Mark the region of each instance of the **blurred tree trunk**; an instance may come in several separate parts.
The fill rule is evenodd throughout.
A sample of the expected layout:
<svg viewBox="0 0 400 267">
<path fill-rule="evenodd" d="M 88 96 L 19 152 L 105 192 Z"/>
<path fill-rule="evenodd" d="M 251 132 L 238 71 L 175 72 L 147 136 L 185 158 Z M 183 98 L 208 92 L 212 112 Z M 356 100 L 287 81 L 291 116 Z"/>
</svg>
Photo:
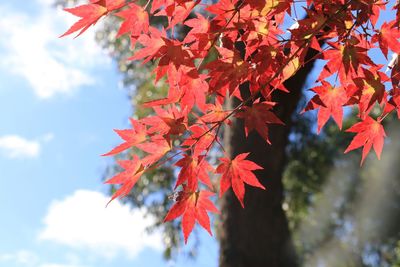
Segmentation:
<svg viewBox="0 0 400 267">
<path fill-rule="evenodd" d="M 226 151 L 232 158 L 243 152 L 250 152 L 249 158 L 265 169 L 256 172 L 259 181 L 266 187 L 266 191 L 246 185 L 245 204 L 244 210 L 230 189 L 221 200 L 221 220 L 218 231 L 220 242 L 220 252 L 219 267 L 226 267 L 292 267 L 299 266 L 290 233 L 286 216 L 282 208 L 283 196 L 283 191 L 282 177 L 286 161 L 285 149 L 288 142 L 288 138 L 291 128 L 291 117 L 297 106 L 301 97 L 301 91 L 307 77 L 313 66 L 313 60 L 301 69 L 290 79 L 285 82 L 285 86 L 290 90 L 290 94 L 277 92 L 273 99 L 279 103 L 275 110 L 279 118 L 285 122 L 285 126 L 279 125 L 271 125 L 269 133 L 272 145 L 268 145 L 256 132 L 250 133 L 246 139 L 242 120 L 236 120 L 231 128 L 225 127 L 224 140 Z M 248 94 L 248 84 L 243 84 L 240 88 L 242 96 Z M 227 103 L 229 110 L 240 103 Z"/>
</svg>

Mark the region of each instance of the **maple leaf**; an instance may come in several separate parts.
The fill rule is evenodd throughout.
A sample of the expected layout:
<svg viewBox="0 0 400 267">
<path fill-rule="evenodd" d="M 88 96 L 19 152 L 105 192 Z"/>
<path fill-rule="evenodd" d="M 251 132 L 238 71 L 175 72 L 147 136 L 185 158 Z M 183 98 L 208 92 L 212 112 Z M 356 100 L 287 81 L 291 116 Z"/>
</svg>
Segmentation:
<svg viewBox="0 0 400 267">
<path fill-rule="evenodd" d="M 208 172 L 211 172 L 213 169 L 209 163 L 204 159 L 204 156 L 193 156 L 185 155 L 184 157 L 175 163 L 175 165 L 182 168 L 178 176 L 177 181 L 175 185 L 175 189 L 180 185 L 186 182 L 189 188 L 194 191 L 197 189 L 197 184 L 198 180 L 199 180 L 209 187 L 211 190 L 213 187 L 209 177 Z"/>
<path fill-rule="evenodd" d="M 192 52 L 195 57 L 203 58 L 203 57 L 207 56 L 209 49 L 211 49 L 211 45 L 213 44 L 213 39 L 216 38 L 215 33 L 210 31 L 210 23 L 209 19 L 205 18 L 200 14 L 196 13 L 197 18 L 189 19 L 185 21 L 185 25 L 192 28 L 186 36 L 183 42 L 191 47 Z"/>
<path fill-rule="evenodd" d="M 373 37 L 372 42 L 376 42 L 377 41 L 379 42 L 379 46 L 382 52 L 387 59 L 388 49 L 389 49 L 398 54 L 400 54 L 400 43 L 398 40 L 400 37 L 400 32 L 398 28 L 394 25 L 394 22 L 390 23 L 388 23 L 384 22 L 380 28 L 379 32 L 375 35 Z"/>
<path fill-rule="evenodd" d="M 238 155 L 232 160 L 228 158 L 220 158 L 221 164 L 216 168 L 216 173 L 221 173 L 222 175 L 220 183 L 220 198 L 231 186 L 235 194 L 238 199 L 244 208 L 244 202 L 245 188 L 244 183 L 252 186 L 264 189 L 266 188 L 259 182 L 257 178 L 252 171 L 262 169 L 264 169 L 252 161 L 244 159 L 250 154 L 248 153 L 243 153 Z"/>
<path fill-rule="evenodd" d="M 75 38 L 82 34 L 84 32 L 91 26 L 95 24 L 100 18 L 108 12 L 107 8 L 101 5 L 95 4 L 87 4 L 71 8 L 65 8 L 64 10 L 72 14 L 81 18 L 81 19 L 70 27 L 65 33 L 60 36 L 61 37 L 68 35 L 80 30 L 79 34 Z"/>
<path fill-rule="evenodd" d="M 144 47 L 133 55 L 133 57 L 129 58 L 131 60 L 144 59 L 143 64 L 156 57 L 160 58 L 158 64 L 154 71 L 156 74 L 155 80 L 156 82 L 168 72 L 178 71 L 181 66 L 187 66 L 193 69 L 195 67 L 188 48 L 181 42 L 177 40 L 167 38 L 165 30 L 160 31 L 153 27 L 149 27 L 149 34 L 141 34 L 137 41 L 143 45 Z"/>
<path fill-rule="evenodd" d="M 201 0 L 191 1 L 192 0 L 188 1 L 183 1 L 179 4 L 172 5 L 168 6 L 171 8 L 161 9 L 157 14 L 157 16 L 164 15 L 162 16 L 167 16 L 168 20 L 168 29 L 172 28 L 177 24 L 182 22 L 186 19 L 193 9 Z"/>
<path fill-rule="evenodd" d="M 165 139 L 159 136 L 153 136 L 150 141 L 144 143 L 138 144 L 135 146 L 149 154 L 144 158 L 142 160 L 143 165 L 147 166 L 152 164 L 156 162 L 160 159 L 168 152 L 171 150 L 171 146 L 169 142 Z"/>
<path fill-rule="evenodd" d="M 160 106 L 165 105 L 178 103 L 181 99 L 184 93 L 182 89 L 179 85 L 180 77 L 181 73 L 173 67 L 167 69 L 168 77 L 168 82 L 169 86 L 168 93 L 167 97 L 165 98 L 149 101 L 143 104 L 143 106 L 148 107 Z"/>
<path fill-rule="evenodd" d="M 342 126 L 343 112 L 343 106 L 347 103 L 348 99 L 346 92 L 343 87 L 333 87 L 329 82 L 321 81 L 322 85 L 312 88 L 311 91 L 315 92 L 317 95 L 313 97 L 307 105 L 304 111 L 307 111 L 315 109 L 319 109 L 318 112 L 317 132 L 319 133 L 322 128 L 326 123 L 331 115 L 341 130 Z"/>
<path fill-rule="evenodd" d="M 172 40 L 164 38 L 165 44 L 162 50 L 160 50 L 161 53 L 159 62 L 155 70 L 156 74 L 155 82 L 157 81 L 162 77 L 168 72 L 180 71 L 181 73 L 179 76 L 180 79 L 186 75 L 183 74 L 191 75 L 196 74 L 198 75 L 189 52 L 188 48 L 181 42 L 176 40 Z M 181 69 L 186 66 L 190 68 L 190 70 L 186 69 Z"/>
<path fill-rule="evenodd" d="M 118 164 L 125 170 L 117 174 L 105 182 L 107 184 L 122 184 L 122 186 L 112 195 L 111 200 L 107 203 L 109 203 L 116 198 L 119 197 L 121 198 L 129 194 L 129 193 L 140 177 L 143 174 L 144 170 L 142 163 L 138 157 L 134 155 L 132 160 L 126 160 L 118 161 Z"/>
<path fill-rule="evenodd" d="M 189 27 L 191 27 L 191 29 L 188 34 L 185 38 L 185 43 L 195 41 L 195 40 L 199 33 L 201 35 L 208 32 L 210 25 L 210 21 L 199 13 L 196 13 L 196 18 L 194 18 L 186 20 L 184 24 Z"/>
<path fill-rule="evenodd" d="M 327 42 L 333 48 L 327 50 L 322 53 L 323 59 L 328 61 L 320 75 L 318 79 L 321 81 L 328 77 L 337 72 L 339 73 L 340 82 L 344 83 L 356 73 L 358 73 L 360 65 L 363 64 L 371 66 L 377 66 L 370 58 L 367 54 L 368 50 L 367 48 L 355 45 L 353 44 L 361 42 L 355 38 L 354 38 L 345 45 L 339 45 L 335 43 Z"/>
<path fill-rule="evenodd" d="M 156 113 L 156 116 L 152 116 L 144 118 L 141 121 L 146 125 L 150 126 L 147 132 L 150 134 L 158 133 L 168 138 L 171 135 L 179 135 L 185 132 L 187 128 L 187 110 L 180 111 L 174 106 L 167 110 L 162 109 L 158 107 L 153 108 Z"/>
<path fill-rule="evenodd" d="M 393 88 L 390 93 L 391 97 L 388 102 L 389 103 L 386 103 L 383 115 L 386 115 L 390 113 L 391 111 L 396 110 L 398 119 L 400 119 L 400 89 L 398 88 Z"/>
<path fill-rule="evenodd" d="M 205 80 L 205 75 L 199 75 L 196 69 L 192 69 L 192 70 L 185 72 L 185 75 L 181 75 L 180 86 L 182 88 L 183 94 L 181 101 L 182 108 L 186 108 L 189 110 L 191 110 L 195 104 L 203 113 L 206 109 L 206 95 L 209 88 L 208 84 Z M 183 70 L 186 68 L 180 68 Z"/>
<path fill-rule="evenodd" d="M 296 36 L 296 39 L 301 40 L 309 40 L 312 47 L 316 50 L 321 51 L 319 44 L 314 42 L 315 38 L 315 33 L 316 29 L 320 28 L 326 23 L 327 19 L 325 14 L 321 14 L 313 11 L 307 10 L 307 16 L 303 19 L 299 21 L 296 20 L 295 24 L 294 24 L 288 29 L 292 35 Z"/>
<path fill-rule="evenodd" d="M 186 131 L 186 126 L 184 121 L 185 119 L 184 117 L 176 118 L 172 118 L 160 117 L 169 128 L 168 132 L 166 133 L 167 137 L 169 135 L 179 135 Z"/>
<path fill-rule="evenodd" d="M 200 118 L 201 121 L 205 123 L 217 123 L 223 121 L 228 124 L 231 124 L 231 121 L 226 117 L 229 115 L 229 111 L 225 111 L 220 103 L 218 101 L 214 104 L 216 105 L 210 104 L 207 105 L 207 110 L 208 112 Z"/>
<path fill-rule="evenodd" d="M 233 13 L 236 8 L 235 3 L 236 5 L 237 0 L 221 0 L 216 3 L 207 7 L 206 9 L 207 11 L 217 15 L 224 15 L 228 17 L 229 17 L 229 15 Z"/>
<path fill-rule="evenodd" d="M 255 129 L 264 139 L 267 143 L 271 144 L 268 137 L 268 128 L 267 124 L 284 124 L 271 110 L 275 103 L 271 102 L 263 101 L 265 102 L 255 103 L 250 107 L 246 106 L 243 107 L 241 112 L 236 115 L 236 117 L 243 118 L 245 121 L 245 134 L 247 138 L 248 133 Z"/>
<path fill-rule="evenodd" d="M 208 83 L 204 80 L 205 76 L 203 75 L 199 75 L 196 69 L 182 67 L 177 70 L 174 66 L 168 67 L 168 82 L 170 86 L 167 97 L 166 98 L 150 101 L 145 103 L 144 106 L 149 107 L 162 105 L 173 104 L 179 102 L 183 109 L 191 110 L 194 106 L 196 104 L 198 108 L 202 111 L 206 111 L 206 94 L 208 90 Z"/>
<path fill-rule="evenodd" d="M 361 95 L 359 101 L 360 117 L 363 118 L 371 109 L 376 102 L 381 103 L 385 98 L 386 90 L 385 92 L 385 87 L 382 81 L 388 79 L 386 75 L 378 70 L 378 68 L 372 68 L 370 72 L 370 70 L 363 69 L 363 71 L 365 78 L 361 79 L 355 78 L 354 81 L 361 88 Z"/>
<path fill-rule="evenodd" d="M 188 187 L 184 186 L 184 189 L 178 193 L 177 201 L 171 208 L 165 218 L 164 222 L 170 221 L 182 216 L 182 229 L 184 236 L 185 243 L 187 243 L 188 238 L 194 227 L 196 221 L 212 236 L 209 217 L 207 212 L 219 213 L 218 209 L 215 206 L 209 198 L 215 194 L 204 190 L 195 192 L 191 191 Z"/>
<path fill-rule="evenodd" d="M 202 126 L 196 125 L 192 125 L 189 129 L 192 133 L 190 137 L 187 138 L 182 144 L 182 146 L 187 146 L 192 147 L 193 154 L 195 157 L 200 155 L 203 151 L 209 151 L 213 143 L 216 139 L 217 137 L 213 133 L 207 126 L 203 125 Z"/>
<path fill-rule="evenodd" d="M 273 23 L 266 17 L 261 17 L 256 20 L 248 20 L 246 27 L 247 27 L 246 31 L 241 38 L 243 40 L 247 42 L 247 46 L 254 46 L 255 43 L 257 43 L 257 46 L 262 45 L 268 45 L 271 43 L 275 42 L 274 36 L 284 33 L 280 29 L 276 27 L 275 23 Z M 249 55 L 252 54 L 248 52 L 245 54 Z M 248 43 L 251 42 L 251 44 Z"/>
<path fill-rule="evenodd" d="M 298 57 L 295 57 L 287 63 L 287 65 L 283 68 L 282 72 L 282 76 L 281 83 L 293 76 L 299 69 L 300 67 L 300 61 Z"/>
<path fill-rule="evenodd" d="M 131 118 L 130 120 L 133 127 L 132 129 L 118 130 L 114 130 L 125 142 L 119 145 L 110 151 L 102 155 L 103 156 L 108 156 L 116 154 L 121 152 L 131 147 L 143 142 L 147 139 L 148 133 L 147 135 L 146 127 L 139 121 L 135 120 Z"/>
<path fill-rule="evenodd" d="M 345 131 L 356 133 L 356 135 L 351 142 L 347 148 L 344 153 L 346 153 L 350 151 L 358 148 L 363 147 L 361 164 L 362 164 L 371 148 L 372 146 L 379 160 L 382 151 L 384 142 L 384 138 L 386 135 L 383 127 L 381 123 L 374 119 L 368 116 L 362 121 L 357 123 L 347 130 Z"/>
<path fill-rule="evenodd" d="M 117 37 L 129 33 L 131 37 L 131 46 L 134 47 L 136 41 L 142 32 L 148 32 L 149 28 L 149 19 L 148 14 L 142 7 L 137 5 L 131 2 L 128 9 L 119 12 L 114 15 L 120 17 L 124 20 L 120 27 L 118 32 Z"/>
<path fill-rule="evenodd" d="M 112 11 L 120 8 L 124 6 L 125 4 L 125 0 L 106 0 L 106 6 L 109 11 Z"/>
<path fill-rule="evenodd" d="M 125 0 L 90 0 L 90 3 L 95 4 L 101 5 L 107 8 L 108 11 L 112 11 L 122 7 L 125 5 Z"/>
<path fill-rule="evenodd" d="M 175 5 L 175 1 L 173 0 L 153 0 L 152 2 L 151 13 L 155 13 L 159 12 L 162 7 L 164 7 L 164 9 L 173 9 Z"/>
<path fill-rule="evenodd" d="M 221 56 L 221 58 L 210 63 L 206 66 L 211 70 L 209 75 L 211 78 L 209 82 L 209 86 L 216 92 L 220 95 L 225 96 L 227 91 L 232 95 L 232 94 L 236 96 L 240 99 L 240 95 L 237 89 L 238 89 L 239 85 L 249 79 L 251 73 L 252 72 L 248 71 L 252 69 L 249 63 L 241 58 L 240 53 L 235 49 L 231 50 L 223 47 L 216 47 L 217 51 Z"/>
<path fill-rule="evenodd" d="M 129 60 L 133 60 L 144 59 L 143 64 L 149 61 L 155 57 L 156 55 L 160 53 L 161 48 L 165 47 L 166 46 L 165 39 L 162 37 L 166 37 L 165 31 L 160 31 L 157 29 L 153 27 L 149 27 L 149 34 L 141 34 L 137 40 L 137 41 L 143 45 L 143 48 L 135 53 Z"/>
<path fill-rule="evenodd" d="M 290 9 L 292 1 L 293 0 L 276 0 L 272 1 L 258 0 L 244 0 L 253 8 L 251 9 L 255 9 L 252 13 L 252 14 L 257 13 L 261 16 L 266 16 L 268 15 L 273 16 L 271 15 L 277 16 L 277 15 L 281 16 L 281 14 L 287 12 L 290 14 Z"/>
<path fill-rule="evenodd" d="M 181 89 L 177 86 L 170 86 L 167 97 L 165 98 L 153 100 L 146 102 L 142 105 L 145 107 L 151 107 L 160 106 L 178 103 L 182 97 L 183 93 Z"/>
</svg>

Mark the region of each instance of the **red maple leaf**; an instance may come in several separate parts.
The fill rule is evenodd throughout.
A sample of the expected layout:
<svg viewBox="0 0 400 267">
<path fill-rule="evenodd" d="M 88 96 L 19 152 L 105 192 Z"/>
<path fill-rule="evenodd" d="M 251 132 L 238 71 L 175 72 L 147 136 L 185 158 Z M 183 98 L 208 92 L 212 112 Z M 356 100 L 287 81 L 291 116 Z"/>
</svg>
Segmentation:
<svg viewBox="0 0 400 267">
<path fill-rule="evenodd" d="M 385 106 L 384 115 L 388 114 L 394 110 L 396 110 L 398 119 L 400 119 L 400 89 L 398 88 L 394 88 L 390 93 L 391 96 L 389 100 L 386 104 Z"/>
<path fill-rule="evenodd" d="M 175 165 L 182 168 L 178 176 L 177 181 L 175 185 L 175 189 L 180 185 L 186 182 L 189 188 L 194 191 L 197 189 L 197 184 L 198 180 L 199 180 L 209 187 L 211 190 L 213 187 L 209 177 L 208 172 L 214 171 L 209 163 L 204 159 L 204 156 L 192 156 L 186 155 L 175 164 Z"/>
<path fill-rule="evenodd" d="M 310 89 L 317 94 L 310 101 L 307 105 L 304 111 L 307 111 L 315 109 L 319 109 L 318 113 L 317 132 L 319 133 L 322 128 L 326 123 L 331 115 L 341 130 L 342 126 L 343 112 L 343 107 L 346 103 L 349 100 L 343 87 L 333 87 L 329 82 L 321 81 L 322 85 Z"/>
<path fill-rule="evenodd" d="M 125 170 L 117 174 L 105 182 L 107 184 L 122 184 L 122 186 L 113 194 L 109 203 L 116 198 L 119 197 L 121 198 L 129 194 L 129 193 L 140 177 L 143 174 L 144 170 L 142 163 L 138 157 L 134 155 L 132 160 L 126 160 L 118 161 L 118 164 Z"/>
<path fill-rule="evenodd" d="M 379 42 L 379 46 L 382 52 L 387 59 L 388 49 L 389 49 L 398 54 L 400 54 L 400 43 L 398 40 L 400 37 L 400 33 L 399 29 L 395 26 L 395 22 L 388 23 L 384 22 L 381 27 L 379 31 L 375 36 L 374 34 L 372 41 L 374 42 L 378 41 Z"/>
<path fill-rule="evenodd" d="M 245 121 L 245 132 L 247 138 L 248 133 L 255 129 L 266 141 L 269 145 L 270 143 L 268 136 L 268 128 L 267 124 L 284 124 L 271 110 L 275 103 L 271 102 L 263 101 L 265 102 L 255 103 L 251 107 L 247 106 L 242 107 L 242 112 L 238 113 L 235 117 L 243 118 Z"/>
<path fill-rule="evenodd" d="M 206 109 L 206 95 L 208 92 L 209 87 L 204 75 L 199 75 L 196 69 L 192 69 L 181 67 L 180 69 L 182 73 L 180 77 L 181 78 L 179 82 L 183 92 L 183 95 L 181 99 L 181 104 L 182 108 L 186 108 L 189 110 L 191 110 L 195 104 L 203 113 Z"/>
<path fill-rule="evenodd" d="M 156 13 L 160 11 L 163 6 L 164 8 L 165 9 L 173 9 L 175 5 L 175 0 L 153 0 L 152 2 L 151 13 Z"/>
<path fill-rule="evenodd" d="M 150 101 L 145 103 L 144 106 L 149 107 L 162 105 L 173 104 L 179 102 L 182 108 L 190 111 L 194 107 L 195 103 L 201 111 L 206 111 L 206 94 L 208 90 L 208 84 L 205 80 L 203 75 L 199 75 L 196 69 L 186 67 L 182 66 L 177 70 L 174 65 L 169 66 L 167 71 L 168 75 L 168 82 L 170 86 L 167 97 L 166 98 Z"/>
<path fill-rule="evenodd" d="M 157 16 L 167 16 L 168 20 L 168 29 L 172 28 L 177 24 L 182 22 L 186 19 L 193 9 L 200 1 L 200 0 L 193 1 L 191 0 L 188 1 L 186 0 L 182 1 L 174 1 L 177 2 L 182 2 L 174 5 L 170 5 L 169 8 L 161 9 L 158 13 L 157 11 Z"/>
<path fill-rule="evenodd" d="M 231 124 L 231 121 L 226 117 L 229 115 L 229 111 L 225 111 L 222 106 L 217 100 L 215 104 L 216 105 L 210 104 L 207 105 L 207 113 L 200 118 L 201 121 L 205 123 L 212 123 L 214 124 L 222 121 L 228 124 Z"/>
<path fill-rule="evenodd" d="M 147 131 L 149 135 L 150 134 L 158 133 L 168 138 L 171 135 L 177 135 L 181 134 L 185 132 L 187 128 L 187 111 L 185 110 L 181 111 L 174 106 L 167 110 L 164 110 L 158 107 L 153 108 L 157 115 L 144 118 L 141 121 L 150 127 Z"/>
<path fill-rule="evenodd" d="M 125 4 L 125 0 L 90 0 L 90 3 L 95 4 L 101 5 L 107 8 L 109 12 L 119 8 L 123 7 Z"/>
<path fill-rule="evenodd" d="M 244 202 L 245 188 L 244 183 L 252 186 L 264 189 L 266 188 L 259 182 L 257 178 L 252 171 L 262 169 L 264 169 L 252 161 L 244 159 L 250 154 L 248 153 L 242 153 L 235 157 L 235 159 L 231 160 L 228 158 L 221 158 L 220 160 L 222 163 L 216 168 L 216 173 L 221 173 L 222 175 L 220 183 L 220 196 L 222 196 L 231 186 L 235 194 L 238 199 L 244 208 Z"/>
<path fill-rule="evenodd" d="M 212 90 L 222 96 L 225 96 L 228 91 L 230 95 L 234 95 L 240 98 L 240 95 L 238 91 L 239 85 L 246 81 L 250 78 L 252 68 L 250 64 L 242 59 L 240 54 L 236 48 L 231 50 L 223 47 L 216 47 L 217 50 L 221 57 L 219 60 L 214 61 L 210 62 L 207 66 L 210 70 L 210 78 L 209 85 Z"/>
<path fill-rule="evenodd" d="M 167 140 L 160 136 L 153 136 L 150 141 L 144 143 L 138 144 L 135 146 L 149 154 L 150 155 L 148 155 L 142 159 L 142 161 L 143 165 L 147 166 L 152 164 L 156 162 L 163 157 L 166 153 L 170 151 L 171 149 L 170 143 Z"/>
<path fill-rule="evenodd" d="M 143 104 L 143 106 L 148 107 L 160 106 L 165 105 L 178 103 L 181 99 L 184 93 L 179 85 L 180 75 L 180 73 L 173 67 L 169 68 L 168 68 L 167 72 L 168 76 L 168 83 L 169 85 L 168 94 L 166 98 L 158 99 L 150 101 L 147 102 Z"/>
<path fill-rule="evenodd" d="M 328 60 L 328 63 L 325 65 L 323 70 L 320 74 L 318 80 L 323 80 L 328 77 L 335 73 L 338 73 L 341 82 L 344 83 L 355 74 L 358 74 L 359 68 L 362 64 L 372 66 L 377 66 L 370 58 L 367 53 L 368 49 L 359 45 L 353 45 L 356 44 L 362 44 L 358 39 L 353 38 L 344 45 L 339 45 L 335 43 L 327 42 L 333 48 L 327 50 L 322 53 L 324 60 Z"/>
<path fill-rule="evenodd" d="M 158 29 L 153 27 L 149 27 L 149 34 L 141 34 L 137 40 L 137 41 L 143 45 L 143 48 L 135 53 L 129 60 L 133 60 L 144 59 L 143 64 L 149 61 L 154 58 L 154 57 L 160 53 L 161 48 L 165 47 L 166 45 L 164 37 L 166 37 L 166 34 L 164 30 L 163 31 L 159 31 Z"/>
<path fill-rule="evenodd" d="M 79 34 L 75 37 L 77 37 L 87 30 L 91 26 L 95 24 L 100 18 L 108 12 L 107 8 L 101 5 L 95 4 L 87 4 L 71 8 L 65 8 L 64 10 L 72 14 L 81 18 L 81 19 L 70 27 L 65 33 L 60 36 L 61 37 L 68 35 L 80 30 Z"/>
<path fill-rule="evenodd" d="M 235 5 L 237 1 L 238 0 L 221 0 L 216 3 L 207 7 L 206 9 L 207 11 L 217 15 L 224 15 L 227 17 L 234 12 L 235 8 L 236 8 Z"/>
<path fill-rule="evenodd" d="M 355 77 L 354 81 L 358 86 L 361 90 L 361 94 L 359 98 L 359 103 L 360 117 L 362 118 L 367 115 L 377 101 L 380 105 L 384 99 L 386 101 L 385 95 L 386 95 L 385 87 L 382 81 L 388 79 L 386 75 L 378 70 L 378 68 L 371 68 L 371 70 L 363 69 L 363 72 L 365 77 L 360 79 Z"/>
<path fill-rule="evenodd" d="M 192 231 L 196 221 L 205 229 L 212 235 L 210 224 L 210 220 L 207 212 L 219 213 L 218 209 L 215 206 L 209 198 L 215 194 L 208 191 L 199 191 L 195 192 L 191 191 L 188 187 L 184 186 L 184 189 L 178 193 L 177 201 L 171 208 L 165 218 L 164 222 L 168 221 L 173 220 L 183 215 L 182 222 L 182 230 L 184 235 L 185 243 L 186 243 L 189 236 Z"/>
<path fill-rule="evenodd" d="M 212 145 L 216 139 L 217 137 L 213 133 L 207 126 L 203 125 L 204 126 L 193 125 L 188 129 L 192 132 L 191 136 L 182 143 L 182 146 L 189 146 L 192 148 L 193 154 L 194 156 L 198 156 L 205 151 L 209 151 Z"/>
<path fill-rule="evenodd" d="M 133 127 L 132 129 L 118 130 L 114 130 L 125 142 L 119 145 L 110 151 L 102 155 L 103 156 L 107 156 L 114 155 L 123 151 L 131 147 L 143 142 L 147 139 L 148 133 L 147 135 L 146 127 L 140 122 L 136 120 L 132 119 L 130 119 L 131 123 Z"/>
<path fill-rule="evenodd" d="M 121 36 L 121 35 L 129 33 L 131 37 L 131 45 L 133 48 L 139 35 L 143 32 L 147 33 L 149 28 L 149 19 L 148 14 L 142 7 L 130 2 L 128 9 L 119 12 L 115 14 L 115 15 L 124 19 L 124 21 L 120 27 L 118 32 L 117 37 Z"/>
<path fill-rule="evenodd" d="M 386 135 L 383 127 L 381 123 L 374 119 L 369 116 L 367 116 L 364 120 L 354 125 L 346 131 L 356 133 L 356 135 L 350 144 L 347 148 L 344 153 L 346 153 L 350 151 L 358 148 L 363 146 L 361 164 L 362 164 L 371 148 L 372 146 L 379 160 L 382 151 L 384 142 L 384 138 Z"/>
<path fill-rule="evenodd" d="M 191 28 L 190 32 L 188 34 L 185 38 L 185 43 L 191 42 L 195 40 L 199 33 L 201 37 L 203 34 L 208 32 L 210 25 L 210 21 L 199 13 L 196 13 L 197 18 L 194 18 L 186 20 L 184 24 Z"/>
<path fill-rule="evenodd" d="M 156 76 L 155 81 L 157 81 L 162 77 L 168 72 L 172 73 L 180 70 L 184 74 L 188 71 L 187 75 L 193 75 L 193 71 L 198 75 L 189 52 L 188 48 L 181 42 L 176 40 L 172 40 L 164 38 L 165 42 L 165 46 L 160 50 L 160 59 L 157 66 L 154 71 L 156 72 Z M 179 74 L 178 75 L 178 82 L 186 75 Z M 188 69 L 180 69 L 185 66 L 190 68 Z"/>
</svg>

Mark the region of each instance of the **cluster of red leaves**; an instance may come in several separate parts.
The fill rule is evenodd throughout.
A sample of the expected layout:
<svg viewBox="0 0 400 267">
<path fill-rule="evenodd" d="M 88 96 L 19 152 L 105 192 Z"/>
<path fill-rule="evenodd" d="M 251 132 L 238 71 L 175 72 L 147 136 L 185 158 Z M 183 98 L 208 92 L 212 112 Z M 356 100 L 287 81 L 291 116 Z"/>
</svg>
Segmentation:
<svg viewBox="0 0 400 267">
<path fill-rule="evenodd" d="M 305 111 L 318 109 L 318 133 L 331 116 L 341 129 L 344 106 L 358 106 L 359 122 L 346 131 L 357 133 L 345 152 L 363 147 L 362 162 L 372 146 L 379 158 L 383 146 L 385 134 L 382 121 L 391 111 L 400 111 L 399 64 L 396 56 L 400 53 L 400 4 L 395 6 L 396 17 L 377 28 L 380 11 L 385 9 L 388 3 L 380 0 L 308 0 L 300 5 L 307 15 L 303 18 L 298 18 L 295 11 L 299 4 L 291 0 L 221 0 L 211 5 L 202 4 L 200 0 L 151 0 L 143 7 L 133 1 L 115 0 L 92 0 L 88 4 L 65 10 L 81 18 L 63 36 L 79 31 L 79 35 L 104 16 L 115 15 L 123 20 L 117 34 L 128 36 L 135 51 L 130 59 L 157 62 L 154 70 L 156 82 L 165 76 L 169 86 L 168 95 L 164 98 L 146 103 L 146 107 L 153 107 L 155 115 L 131 121 L 132 129 L 115 131 L 125 141 L 104 155 L 113 155 L 134 147 L 143 151 L 145 156 L 119 162 L 124 171 L 109 179 L 107 183 L 121 185 L 111 199 L 127 195 L 144 172 L 172 160 L 180 170 L 175 187 L 176 201 L 165 218 L 165 222 L 182 216 L 183 233 L 186 242 L 196 221 L 211 234 L 208 212 L 219 212 L 209 198 L 214 194 L 203 189 L 214 191 L 217 184 L 212 182 L 210 177 L 220 177 L 219 190 L 220 198 L 231 186 L 240 203 L 244 207 L 245 184 L 265 189 L 252 171 L 262 168 L 246 158 L 248 154 L 241 154 L 232 159 L 227 156 L 217 159 L 220 163 L 213 167 L 209 162 L 209 152 L 215 146 L 221 146 L 218 138 L 221 127 L 229 127 L 231 116 L 244 120 L 246 135 L 253 130 L 269 143 L 268 128 L 270 124 L 284 124 L 274 113 L 274 106 L 281 104 L 274 101 L 274 91 L 279 90 L 290 93 L 283 83 L 305 64 L 309 50 L 313 50 L 316 59 L 326 61 L 312 90 L 315 94 L 306 107 Z M 380 49 L 386 58 L 389 50 L 396 54 L 389 66 L 391 73 L 390 78 L 382 70 L 385 66 L 376 64 L 368 51 Z M 224 110 L 223 103 L 230 97 L 238 98 L 243 102 L 232 110 Z M 148 21 L 155 16 L 164 16 L 168 22 L 165 27 L 152 27 Z M 243 82 L 249 84 L 250 96 L 243 100 L 238 89 Z M 184 38 L 177 38 L 174 28 L 184 25 L 190 29 Z M 373 107 L 379 107 L 382 113 L 375 119 L 370 114 Z M 294 25 L 288 25 L 288 19 L 294 21 Z M 239 43 L 243 46 L 243 50 L 237 49 Z"/>
</svg>

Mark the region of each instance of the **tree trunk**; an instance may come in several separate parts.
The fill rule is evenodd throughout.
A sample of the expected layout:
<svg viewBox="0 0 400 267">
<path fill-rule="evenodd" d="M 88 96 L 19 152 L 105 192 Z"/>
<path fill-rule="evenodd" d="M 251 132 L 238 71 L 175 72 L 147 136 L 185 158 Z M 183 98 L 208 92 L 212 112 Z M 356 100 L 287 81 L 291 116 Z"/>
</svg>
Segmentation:
<svg viewBox="0 0 400 267">
<path fill-rule="evenodd" d="M 219 267 L 293 267 L 298 266 L 297 259 L 290 233 L 286 216 L 282 208 L 283 194 L 282 174 L 286 163 L 285 149 L 288 142 L 288 137 L 291 127 L 291 117 L 297 106 L 301 96 L 301 91 L 307 76 L 312 68 L 313 62 L 310 62 L 285 83 L 290 93 L 277 93 L 273 99 L 280 104 L 275 108 L 277 116 L 285 122 L 285 126 L 279 125 L 271 125 L 269 133 L 272 145 L 268 145 L 254 130 L 246 139 L 244 133 L 243 120 L 234 120 L 233 127 L 225 127 L 224 141 L 227 152 L 232 158 L 241 153 L 250 152 L 249 158 L 265 169 L 256 172 L 259 181 L 266 187 L 266 191 L 246 185 L 245 204 L 244 210 L 230 189 L 221 200 L 221 221 L 219 226 L 220 252 Z M 240 87 L 241 92 L 248 91 L 247 83 Z M 227 103 L 235 106 L 239 103 Z"/>
</svg>

